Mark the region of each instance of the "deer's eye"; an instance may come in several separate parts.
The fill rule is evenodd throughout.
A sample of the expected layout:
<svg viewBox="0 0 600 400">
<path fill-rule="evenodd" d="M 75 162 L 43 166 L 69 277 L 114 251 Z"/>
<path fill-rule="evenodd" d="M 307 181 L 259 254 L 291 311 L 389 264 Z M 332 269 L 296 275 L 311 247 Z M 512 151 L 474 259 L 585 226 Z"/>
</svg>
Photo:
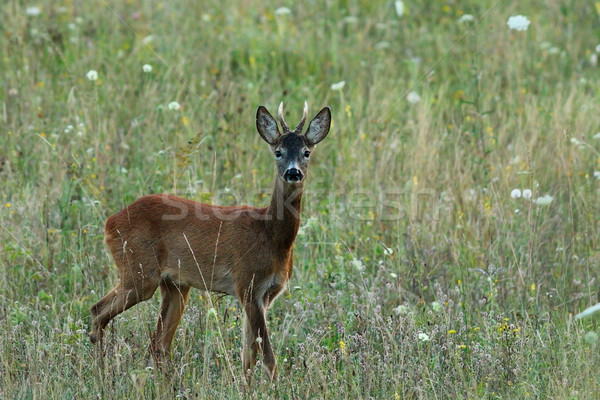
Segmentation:
<svg viewBox="0 0 600 400">
<path fill-rule="evenodd" d="M 282 155 L 281 151 L 277 150 L 276 149 L 275 154 L 274 152 L 276 158 L 278 159 L 282 157 Z"/>
<path fill-rule="evenodd" d="M 304 152 L 304 156 L 305 158 L 309 158 L 311 153 L 310 154 L 310 150 L 309 152 L 308 150 Z"/>
</svg>

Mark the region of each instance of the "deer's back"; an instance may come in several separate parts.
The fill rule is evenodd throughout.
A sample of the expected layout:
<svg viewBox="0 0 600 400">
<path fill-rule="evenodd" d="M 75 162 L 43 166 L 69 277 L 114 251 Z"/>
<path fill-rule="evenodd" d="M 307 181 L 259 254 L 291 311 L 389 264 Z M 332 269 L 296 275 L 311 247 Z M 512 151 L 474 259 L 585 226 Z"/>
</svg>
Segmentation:
<svg viewBox="0 0 600 400">
<path fill-rule="evenodd" d="M 291 252 L 283 255 L 272 247 L 268 236 L 263 227 L 264 222 L 256 218 L 264 209 L 246 206 L 226 207 L 209 205 L 169 195 L 148 195 L 137 200 L 107 220 L 105 228 L 105 240 L 119 269 L 143 268 L 146 275 L 159 279 L 167 277 L 178 283 L 234 295 L 237 282 L 276 276 L 278 281 L 287 280 L 291 272 Z"/>
</svg>

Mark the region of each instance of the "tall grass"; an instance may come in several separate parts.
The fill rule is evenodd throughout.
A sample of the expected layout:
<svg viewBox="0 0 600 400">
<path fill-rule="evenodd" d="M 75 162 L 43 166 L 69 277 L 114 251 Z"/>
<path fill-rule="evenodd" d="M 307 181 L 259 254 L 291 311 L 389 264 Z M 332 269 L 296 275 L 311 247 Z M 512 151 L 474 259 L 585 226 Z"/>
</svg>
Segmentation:
<svg viewBox="0 0 600 400">
<path fill-rule="evenodd" d="M 593 399 L 600 393 L 598 344 L 588 332 L 599 332 L 597 320 L 575 321 L 571 315 L 598 301 L 600 252 L 600 162 L 599 71 L 594 59 L 600 10 L 591 2 L 405 1 L 406 14 L 398 17 L 392 1 L 280 2 L 215 0 L 179 2 L 79 0 L 25 2 L 8 0 L 0 5 L 0 370 L 0 397 L 7 398 L 416 398 L 526 398 Z M 121 315 L 110 325 L 104 350 L 95 349 L 87 339 L 90 306 L 116 283 L 116 272 L 102 242 L 104 219 L 141 195 L 166 191 L 207 203 L 267 205 L 274 174 L 272 158 L 253 127 L 256 107 L 261 103 L 273 109 L 283 99 L 290 123 L 299 119 L 305 98 L 313 113 L 326 104 L 333 108 L 333 131 L 315 152 L 304 202 L 303 229 L 296 246 L 294 277 L 268 316 L 282 375 L 277 383 L 258 382 L 247 390 L 240 383 L 240 310 L 232 298 L 216 298 L 217 318 L 210 313 L 208 294 L 195 291 L 175 340 L 173 371 L 167 379 L 154 369 L 146 348 L 157 314 L 158 296 Z M 505 20 L 518 13 L 532 19 L 528 31 L 509 31 Z M 532 189 L 532 199 L 511 199 L 512 189 Z M 550 205 L 537 205 L 535 198 L 552 195 Z M 409 91 L 420 95 L 419 103 L 406 101 Z M 474 15 L 474 22 L 457 22 L 464 13 Z M 98 81 L 87 80 L 87 71 L 98 70 Z M 279 6 L 289 6 L 291 14 L 274 13 Z M 332 83 L 346 81 L 342 90 L 331 90 Z M 178 111 L 167 106 L 175 100 L 182 106 Z M 144 63 L 154 66 L 151 73 L 142 72 Z"/>
</svg>

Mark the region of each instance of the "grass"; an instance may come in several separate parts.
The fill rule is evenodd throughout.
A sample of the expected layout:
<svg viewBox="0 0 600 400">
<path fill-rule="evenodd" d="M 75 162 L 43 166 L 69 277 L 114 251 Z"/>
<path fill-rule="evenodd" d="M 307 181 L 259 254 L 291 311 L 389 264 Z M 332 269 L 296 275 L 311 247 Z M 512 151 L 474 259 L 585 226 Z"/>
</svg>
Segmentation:
<svg viewBox="0 0 600 400">
<path fill-rule="evenodd" d="M 599 332 L 598 320 L 577 321 L 571 316 L 598 301 L 600 253 L 600 180 L 593 174 L 600 169 L 600 84 L 594 59 L 600 10 L 593 2 L 406 1 L 406 15 L 397 16 L 392 2 L 351 0 L 307 3 L 220 0 L 167 2 L 82 0 L 6 1 L 0 5 L 0 325 L 0 397 L 8 399 L 53 398 L 332 398 L 593 399 L 600 393 L 598 344 L 589 332 Z M 207 294 L 195 290 L 174 343 L 175 368 L 167 379 L 154 369 L 146 349 L 157 316 L 158 296 L 118 317 L 108 328 L 104 358 L 87 340 L 90 306 L 116 283 L 116 271 L 102 243 L 104 220 L 141 195 L 168 192 L 209 203 L 267 205 L 274 174 L 272 157 L 254 128 L 256 106 L 264 104 L 272 110 L 284 99 L 290 125 L 298 121 L 305 98 L 313 115 L 325 104 L 333 107 L 333 130 L 315 152 L 304 201 L 303 232 L 296 244 L 294 277 L 268 315 L 282 377 L 274 386 L 260 381 L 244 393 L 239 355 L 241 314 L 232 298 L 216 298 L 217 318 L 212 316 Z M 528 31 L 509 31 L 505 20 L 519 13 L 532 19 Z M 513 188 L 533 190 L 532 200 L 510 198 Z M 532 201 L 547 194 L 554 199 L 546 207 Z M 414 90 L 421 101 L 410 104 L 405 96 Z M 475 22 L 457 22 L 463 13 L 474 15 Z M 275 15 L 278 6 L 289 6 L 291 14 Z M 39 6 L 40 15 L 27 15 L 26 7 Z M 98 70 L 99 80 L 87 80 L 88 70 Z M 330 85 L 345 80 L 343 90 L 333 91 Z M 141 71 L 144 63 L 154 66 L 151 74 Z M 179 110 L 168 109 L 173 100 L 182 105 Z"/>
</svg>

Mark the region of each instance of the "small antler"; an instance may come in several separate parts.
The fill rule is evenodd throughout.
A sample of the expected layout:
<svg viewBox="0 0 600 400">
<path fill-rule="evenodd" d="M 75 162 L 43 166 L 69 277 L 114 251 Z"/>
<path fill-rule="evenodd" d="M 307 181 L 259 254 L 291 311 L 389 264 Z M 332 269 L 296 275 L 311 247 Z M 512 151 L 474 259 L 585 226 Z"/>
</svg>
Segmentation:
<svg viewBox="0 0 600 400">
<path fill-rule="evenodd" d="M 308 113 L 308 105 L 306 101 L 305 100 L 304 105 L 303 115 L 302 119 L 295 129 L 296 133 L 302 134 L 303 127 L 306 121 Z"/>
<path fill-rule="evenodd" d="M 281 102 L 278 109 L 278 115 L 280 123 L 282 127 L 283 131 L 284 134 L 289 133 L 290 130 L 288 125 L 287 124 L 284 119 L 283 112 L 283 102 Z"/>
</svg>

